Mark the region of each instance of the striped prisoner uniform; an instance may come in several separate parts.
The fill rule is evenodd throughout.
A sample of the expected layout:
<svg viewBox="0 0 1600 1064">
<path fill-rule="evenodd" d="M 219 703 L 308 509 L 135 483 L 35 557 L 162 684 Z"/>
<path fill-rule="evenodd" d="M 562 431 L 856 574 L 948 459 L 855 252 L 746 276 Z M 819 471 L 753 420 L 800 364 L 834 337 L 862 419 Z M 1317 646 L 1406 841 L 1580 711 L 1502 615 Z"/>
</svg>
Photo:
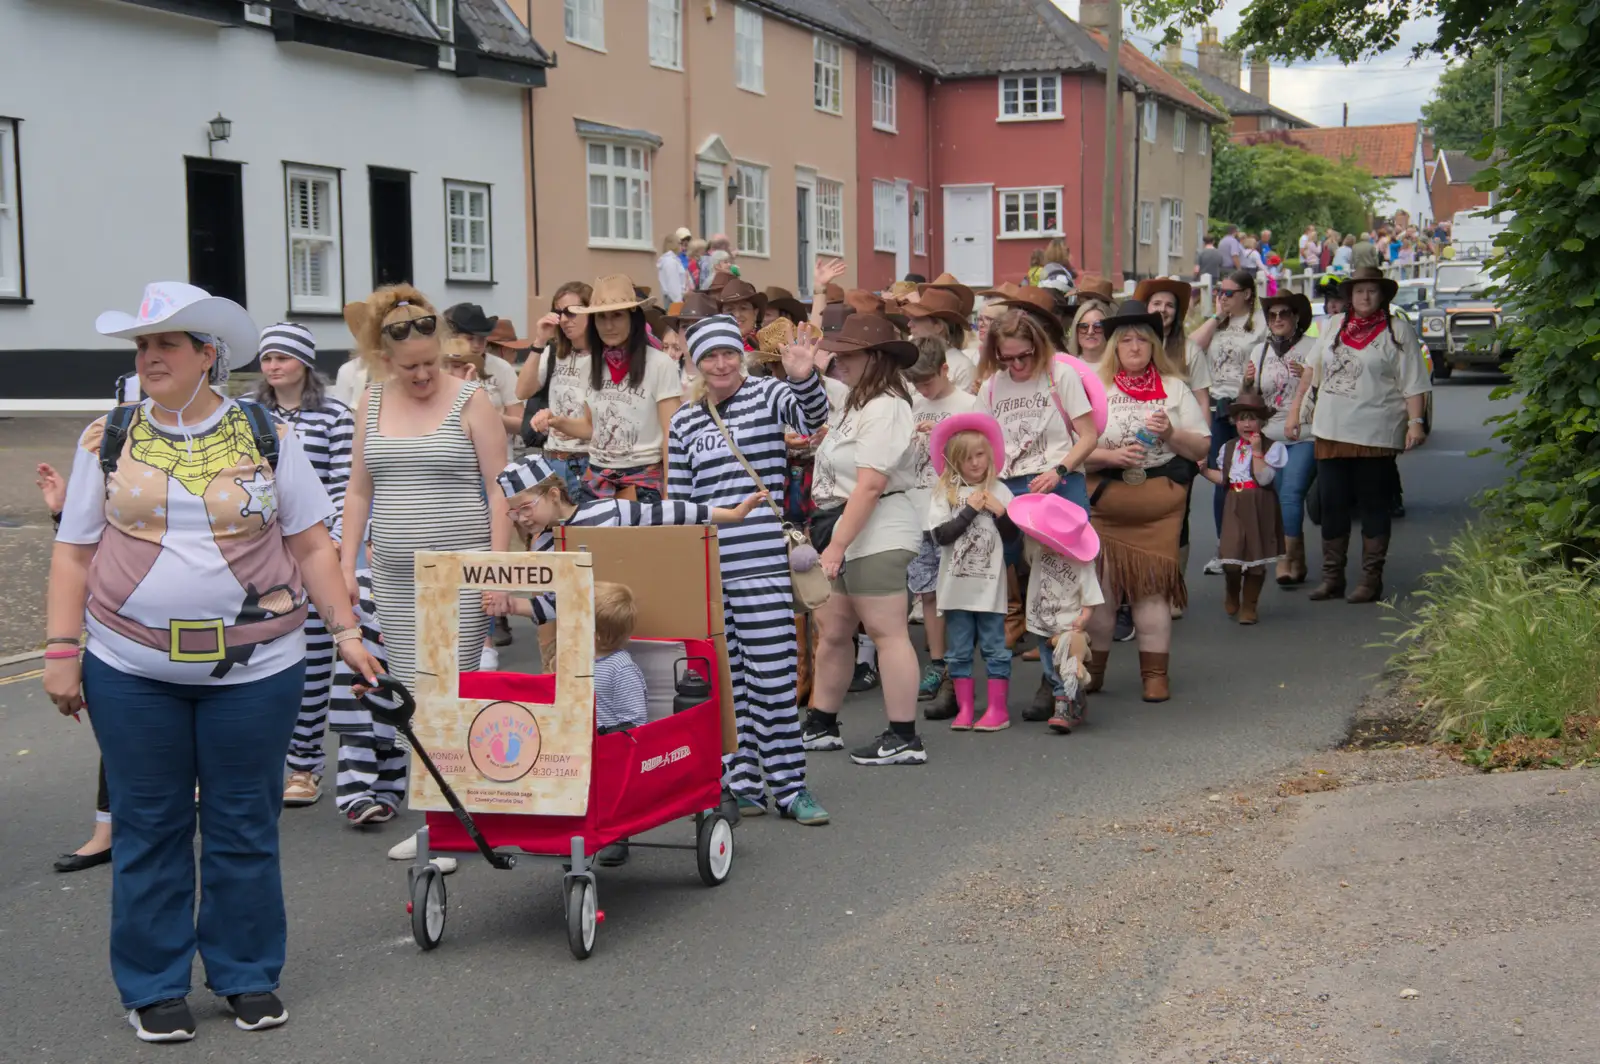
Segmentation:
<svg viewBox="0 0 1600 1064">
<path fill-rule="evenodd" d="M 292 410 L 269 405 L 272 413 L 295 427 L 303 450 L 322 483 L 335 510 L 325 522 L 336 544 L 341 538 L 344 499 L 350 474 L 355 424 L 350 407 L 328 396 L 318 410 Z M 314 605 L 310 606 L 304 628 L 306 636 L 306 673 L 301 705 L 286 759 L 289 771 L 306 771 L 322 776 L 325 765 L 324 743 L 335 652 L 334 643 Z"/>
<path fill-rule="evenodd" d="M 738 751 L 725 757 L 725 785 L 738 796 L 765 805 L 762 776 L 781 810 L 805 787 L 806 766 L 797 701 L 797 650 L 792 586 L 781 523 L 770 507 L 759 507 L 743 523 L 718 529 L 726 637 L 737 722 Z M 828 399 L 819 373 L 796 385 L 780 378 L 746 378 L 737 392 L 717 407 L 740 451 L 776 501 L 783 498 L 787 461 L 784 426 L 806 433 L 828 421 Z M 669 440 L 669 496 L 715 506 L 735 506 L 755 489 L 751 476 L 737 460 L 702 402 L 683 406 L 672 418 Z"/>
<path fill-rule="evenodd" d="M 393 726 L 378 723 L 350 690 L 356 676 L 340 658 L 335 660 L 329 718 L 331 728 L 339 735 L 336 804 L 341 813 L 348 811 L 360 799 L 373 799 L 397 810 L 406 794 L 409 755 Z M 381 673 L 388 668 L 373 596 L 370 569 L 362 568 L 356 572 L 359 595 L 356 616 L 362 630 L 364 645 Z"/>
</svg>

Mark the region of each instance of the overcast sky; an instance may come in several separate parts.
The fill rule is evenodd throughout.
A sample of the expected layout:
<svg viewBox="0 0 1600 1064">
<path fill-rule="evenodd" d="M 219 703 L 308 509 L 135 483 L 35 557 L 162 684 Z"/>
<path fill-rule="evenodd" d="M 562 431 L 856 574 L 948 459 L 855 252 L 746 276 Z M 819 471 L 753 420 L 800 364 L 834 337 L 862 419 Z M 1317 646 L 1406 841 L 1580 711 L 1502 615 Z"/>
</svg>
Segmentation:
<svg viewBox="0 0 1600 1064">
<path fill-rule="evenodd" d="M 1270 102 L 1318 126 L 1335 126 L 1341 123 L 1343 103 L 1349 103 L 1349 124 L 1360 125 L 1413 121 L 1420 117 L 1422 104 L 1427 100 L 1446 62 L 1433 56 L 1410 62 L 1410 47 L 1432 34 L 1432 23 L 1419 21 L 1403 31 L 1400 44 L 1391 52 L 1361 65 L 1346 67 L 1331 58 L 1308 61 L 1285 67 L 1274 63 L 1270 80 Z M 1248 4 L 1242 0 L 1227 0 L 1214 21 L 1224 40 L 1237 28 L 1240 13 Z M 1156 34 L 1125 28 L 1134 44 L 1158 60 L 1164 52 L 1153 44 Z M 1184 37 L 1184 60 L 1192 65 L 1196 60 L 1197 29 Z M 1054 0 L 1071 17 L 1077 17 L 1078 0 Z M 1249 89 L 1248 60 L 1244 60 L 1241 88 Z"/>
</svg>

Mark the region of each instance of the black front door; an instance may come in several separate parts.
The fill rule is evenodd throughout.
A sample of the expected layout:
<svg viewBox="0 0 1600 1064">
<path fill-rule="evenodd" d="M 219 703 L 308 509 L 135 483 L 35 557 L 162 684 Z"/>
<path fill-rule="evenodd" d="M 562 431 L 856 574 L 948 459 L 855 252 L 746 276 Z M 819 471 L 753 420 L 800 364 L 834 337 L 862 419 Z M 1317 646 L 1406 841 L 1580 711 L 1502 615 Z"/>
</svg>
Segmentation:
<svg viewBox="0 0 1600 1064">
<path fill-rule="evenodd" d="M 242 199 L 242 168 L 240 163 L 191 158 L 186 160 L 187 203 L 190 283 L 214 295 L 232 299 L 242 306 L 246 305 L 245 253 Z"/>
<path fill-rule="evenodd" d="M 805 186 L 797 186 L 797 245 L 798 253 L 796 290 L 803 297 L 810 297 L 814 269 L 812 263 L 811 235 L 812 231 L 811 208 L 812 188 Z"/>
<path fill-rule="evenodd" d="M 412 282 L 412 250 L 410 174 L 406 172 L 373 167 L 369 169 L 372 246 L 372 265 L 374 286 Z"/>
</svg>

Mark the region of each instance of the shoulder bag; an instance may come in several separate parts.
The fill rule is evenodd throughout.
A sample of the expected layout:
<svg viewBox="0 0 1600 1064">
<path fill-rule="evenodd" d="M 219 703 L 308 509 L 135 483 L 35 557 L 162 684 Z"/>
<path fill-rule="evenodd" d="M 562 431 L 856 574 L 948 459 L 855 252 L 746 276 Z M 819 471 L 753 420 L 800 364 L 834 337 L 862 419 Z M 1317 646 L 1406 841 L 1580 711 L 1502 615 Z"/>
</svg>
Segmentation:
<svg viewBox="0 0 1600 1064">
<path fill-rule="evenodd" d="M 548 435 L 531 429 L 531 420 L 534 414 L 549 407 L 549 396 L 555 365 L 555 345 L 552 341 L 543 354 L 545 361 L 542 387 L 523 403 L 523 407 L 520 433 L 524 443 L 529 449 L 541 449 L 546 446 Z"/>
<path fill-rule="evenodd" d="M 831 595 L 831 585 L 822 569 L 818 553 L 807 538 L 806 533 L 784 520 L 783 511 L 769 496 L 767 502 L 780 522 L 788 559 L 796 612 L 810 612 L 825 603 Z M 707 397 L 705 408 L 727 444 L 731 453 L 754 481 L 759 490 L 768 490 L 756 471 L 742 454 L 713 402 Z"/>
</svg>

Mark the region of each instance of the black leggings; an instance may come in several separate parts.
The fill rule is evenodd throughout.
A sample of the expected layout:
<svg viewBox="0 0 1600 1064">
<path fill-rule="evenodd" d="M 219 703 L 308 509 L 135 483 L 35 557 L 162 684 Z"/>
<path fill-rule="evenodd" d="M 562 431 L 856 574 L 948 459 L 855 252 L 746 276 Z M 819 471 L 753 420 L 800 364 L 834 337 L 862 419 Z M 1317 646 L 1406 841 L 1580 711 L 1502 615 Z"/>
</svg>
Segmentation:
<svg viewBox="0 0 1600 1064">
<path fill-rule="evenodd" d="M 109 814 L 110 810 L 109 796 L 103 760 L 99 764 L 96 808 L 97 812 Z"/>
<path fill-rule="evenodd" d="M 1317 476 L 1321 507 L 1321 533 L 1325 540 L 1350 536 L 1353 517 L 1360 520 L 1364 537 L 1389 537 L 1391 529 L 1391 503 L 1397 480 L 1395 457 L 1382 457 L 1318 459 Z"/>
</svg>

